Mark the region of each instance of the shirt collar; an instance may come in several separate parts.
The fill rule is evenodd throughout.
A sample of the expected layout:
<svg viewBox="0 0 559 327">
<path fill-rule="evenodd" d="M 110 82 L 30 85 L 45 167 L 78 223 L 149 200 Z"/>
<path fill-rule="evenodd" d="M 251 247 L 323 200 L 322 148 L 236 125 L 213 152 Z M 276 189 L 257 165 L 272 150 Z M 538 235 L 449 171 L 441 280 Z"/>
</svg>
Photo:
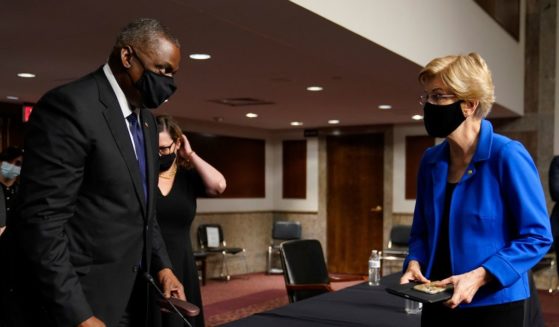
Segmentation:
<svg viewBox="0 0 559 327">
<path fill-rule="evenodd" d="M 493 136 L 494 134 L 492 124 L 484 118 L 481 122 L 480 130 L 476 147 L 476 150 L 472 159 L 473 163 L 486 160 L 490 158 L 491 149 L 493 141 Z M 434 147 L 432 151 L 435 151 L 431 157 L 430 162 L 434 163 L 438 162 L 442 160 L 448 160 L 449 152 L 449 145 L 447 140 L 446 140 L 438 146 Z"/>
<path fill-rule="evenodd" d="M 472 162 L 476 162 L 486 160 L 488 160 L 490 156 L 493 139 L 493 128 L 491 123 L 485 119 L 482 119 L 478 141 L 476 151 L 473 158 L 472 157 Z"/>
<path fill-rule="evenodd" d="M 132 112 L 130 105 L 125 95 L 117 81 L 108 63 L 104 63 L 103 70 L 116 96 L 122 112 L 125 118 L 129 116 Z"/>
</svg>

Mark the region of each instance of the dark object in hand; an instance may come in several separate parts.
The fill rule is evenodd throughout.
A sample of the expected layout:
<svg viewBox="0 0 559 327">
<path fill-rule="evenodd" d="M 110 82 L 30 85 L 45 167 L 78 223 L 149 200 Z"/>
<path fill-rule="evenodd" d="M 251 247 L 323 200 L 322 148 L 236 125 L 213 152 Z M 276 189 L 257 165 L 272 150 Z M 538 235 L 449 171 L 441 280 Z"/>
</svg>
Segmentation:
<svg viewBox="0 0 559 327">
<path fill-rule="evenodd" d="M 158 299 L 158 303 L 161 309 L 167 312 L 175 312 L 169 303 L 170 302 L 179 310 L 182 315 L 189 317 L 193 317 L 199 315 L 200 309 L 195 305 L 186 301 L 180 300 L 181 299 L 171 297 L 166 300 L 164 299 Z"/>
</svg>

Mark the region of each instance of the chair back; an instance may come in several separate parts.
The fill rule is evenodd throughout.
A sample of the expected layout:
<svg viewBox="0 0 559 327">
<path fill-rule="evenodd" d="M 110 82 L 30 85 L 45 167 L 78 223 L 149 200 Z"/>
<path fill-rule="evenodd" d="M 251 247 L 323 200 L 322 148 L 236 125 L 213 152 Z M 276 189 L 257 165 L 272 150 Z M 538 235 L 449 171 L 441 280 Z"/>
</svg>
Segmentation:
<svg viewBox="0 0 559 327">
<path fill-rule="evenodd" d="M 320 242 L 316 240 L 304 239 L 306 240 L 296 240 L 286 241 L 281 244 L 281 258 L 283 269 L 283 273 L 286 284 L 296 285 L 307 284 L 329 284 L 329 277 L 327 267 L 325 261 L 323 251 Z M 306 290 L 304 291 L 288 291 L 288 296 L 291 303 L 298 301 L 327 292 L 322 290 Z"/>
<path fill-rule="evenodd" d="M 223 231 L 221 225 L 217 224 L 202 224 L 198 226 L 197 232 L 198 242 L 201 249 L 209 248 L 213 248 L 222 247 L 224 239 L 223 236 Z"/>
<path fill-rule="evenodd" d="M 286 240 L 301 239 L 301 226 L 300 222 L 290 221 L 275 221 L 273 226 L 272 233 L 272 238 L 276 240 Z"/>
<path fill-rule="evenodd" d="M 388 248 L 394 248 L 392 247 L 401 248 L 408 248 L 408 246 L 411 230 L 411 226 L 405 225 L 394 225 L 391 230 L 390 234 L 390 238 Z"/>
</svg>

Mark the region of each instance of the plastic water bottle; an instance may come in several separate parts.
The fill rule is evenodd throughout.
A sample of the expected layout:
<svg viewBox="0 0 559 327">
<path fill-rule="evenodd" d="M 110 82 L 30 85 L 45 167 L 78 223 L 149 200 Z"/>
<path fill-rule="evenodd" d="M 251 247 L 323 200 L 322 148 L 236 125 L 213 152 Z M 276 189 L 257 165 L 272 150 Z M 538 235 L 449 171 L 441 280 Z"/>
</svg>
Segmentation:
<svg viewBox="0 0 559 327">
<path fill-rule="evenodd" d="M 368 265 L 369 269 L 368 270 L 368 284 L 371 286 L 378 286 L 380 283 L 380 252 L 376 250 L 372 250 Z"/>
</svg>

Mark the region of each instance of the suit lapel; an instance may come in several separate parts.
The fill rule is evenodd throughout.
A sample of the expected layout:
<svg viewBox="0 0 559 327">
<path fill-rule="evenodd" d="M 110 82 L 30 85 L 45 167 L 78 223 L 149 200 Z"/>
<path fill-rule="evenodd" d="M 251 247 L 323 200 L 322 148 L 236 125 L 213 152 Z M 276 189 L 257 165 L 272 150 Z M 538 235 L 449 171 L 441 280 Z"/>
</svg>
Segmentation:
<svg viewBox="0 0 559 327">
<path fill-rule="evenodd" d="M 148 108 L 141 111 L 142 123 L 142 131 L 143 129 L 145 147 L 147 176 L 148 196 L 147 212 L 151 212 L 151 208 L 154 204 L 155 195 L 153 190 L 156 190 L 156 179 L 155 172 L 158 171 L 158 164 L 155 160 L 154 154 L 158 146 L 158 140 L 155 136 L 156 127 L 151 115 L 152 115 Z"/>
<path fill-rule="evenodd" d="M 0 221 L 3 221 L 5 226 L 7 223 L 7 214 L 5 196 L 4 192 L 3 187 L 0 187 Z"/>
<path fill-rule="evenodd" d="M 120 107 L 112 89 L 101 68 L 94 75 L 98 85 L 100 102 L 103 103 L 106 108 L 103 113 L 105 119 L 117 146 L 126 164 L 133 183 L 136 195 L 141 205 L 143 215 L 146 216 L 146 207 L 144 198 L 144 194 L 139 167 L 135 154 L 130 136 Z"/>
</svg>

